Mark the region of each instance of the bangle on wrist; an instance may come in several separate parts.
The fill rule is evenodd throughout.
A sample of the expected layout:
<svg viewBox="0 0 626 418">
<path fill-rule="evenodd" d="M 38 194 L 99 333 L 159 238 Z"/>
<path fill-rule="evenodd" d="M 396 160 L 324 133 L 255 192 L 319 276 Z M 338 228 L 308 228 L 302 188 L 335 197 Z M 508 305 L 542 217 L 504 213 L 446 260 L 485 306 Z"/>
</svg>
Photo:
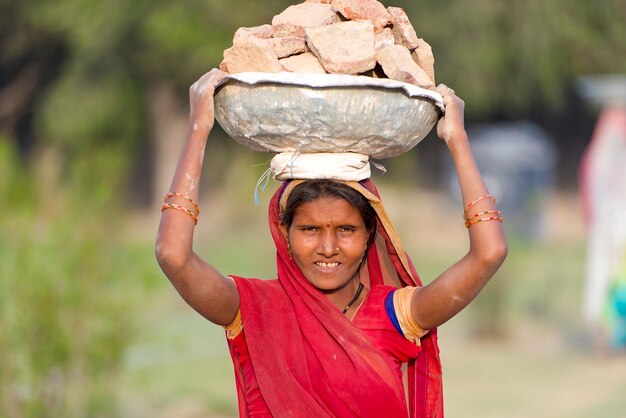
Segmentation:
<svg viewBox="0 0 626 418">
<path fill-rule="evenodd" d="M 181 193 L 171 192 L 164 195 L 163 201 L 164 203 L 161 207 L 161 213 L 168 209 L 173 209 L 181 212 L 186 214 L 192 218 L 196 226 L 198 221 L 198 216 L 200 212 L 199 206 L 197 204 L 193 199 Z M 188 208 L 178 204 L 172 203 L 168 203 L 168 199 L 173 197 L 177 197 L 185 200 L 189 202 L 194 207 L 195 213 Z"/>
</svg>

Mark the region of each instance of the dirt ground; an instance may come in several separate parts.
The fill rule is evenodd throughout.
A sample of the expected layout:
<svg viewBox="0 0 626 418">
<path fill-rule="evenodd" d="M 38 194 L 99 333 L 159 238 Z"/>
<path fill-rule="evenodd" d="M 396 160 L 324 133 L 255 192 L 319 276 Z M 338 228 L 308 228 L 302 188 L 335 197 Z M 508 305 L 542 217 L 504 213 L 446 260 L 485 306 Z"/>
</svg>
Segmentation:
<svg viewBox="0 0 626 418">
<path fill-rule="evenodd" d="M 442 359 L 444 366 L 444 388 L 447 417 L 531 417 L 554 418 L 601 417 L 611 418 L 626 417 L 626 355 L 619 355 L 595 352 L 577 342 L 555 332 L 529 327 L 518 331 L 505 341 L 493 341 L 469 338 L 459 339 L 452 330 L 442 330 Z"/>
</svg>

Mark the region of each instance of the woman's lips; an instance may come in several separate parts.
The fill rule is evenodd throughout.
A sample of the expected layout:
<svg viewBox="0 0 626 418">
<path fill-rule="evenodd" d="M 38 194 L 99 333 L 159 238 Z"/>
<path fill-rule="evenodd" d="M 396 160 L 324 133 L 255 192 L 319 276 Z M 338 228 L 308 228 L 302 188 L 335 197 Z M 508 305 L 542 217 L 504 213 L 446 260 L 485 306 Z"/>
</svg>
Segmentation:
<svg viewBox="0 0 626 418">
<path fill-rule="evenodd" d="M 338 262 L 314 262 L 315 266 L 319 269 L 323 271 L 331 271 L 338 267 L 340 263 Z"/>
</svg>

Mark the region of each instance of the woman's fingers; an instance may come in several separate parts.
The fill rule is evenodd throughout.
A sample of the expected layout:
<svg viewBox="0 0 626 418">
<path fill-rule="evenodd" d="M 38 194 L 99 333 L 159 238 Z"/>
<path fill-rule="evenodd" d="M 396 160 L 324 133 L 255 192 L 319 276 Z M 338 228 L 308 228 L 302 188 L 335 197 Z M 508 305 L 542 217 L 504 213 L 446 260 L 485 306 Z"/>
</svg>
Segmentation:
<svg viewBox="0 0 626 418">
<path fill-rule="evenodd" d="M 440 85 L 436 87 L 436 91 L 442 95 L 444 105 L 446 108 L 446 114 L 449 110 L 453 111 L 457 109 L 462 112 L 464 105 L 464 101 L 457 96 L 456 95 L 454 90 L 444 84 L 440 84 Z M 451 105 L 456 109 L 447 109 Z"/>
<path fill-rule="evenodd" d="M 457 96 L 456 97 L 455 91 L 451 88 L 444 84 L 440 84 L 440 85 L 436 87 L 436 91 L 440 93 L 442 96 L 444 104 L 446 107 L 450 104 L 457 102 L 462 105 L 463 101 Z"/>
<path fill-rule="evenodd" d="M 213 122 L 213 96 L 216 84 L 228 74 L 218 69 L 212 69 L 197 80 L 189 89 L 190 111 L 190 119 L 193 120 L 194 126 L 205 125 L 210 126 Z"/>
<path fill-rule="evenodd" d="M 444 84 L 441 84 L 436 87 L 436 91 L 440 93 L 442 96 L 445 109 L 445 114 L 439 121 L 437 128 L 438 136 L 446 142 L 456 134 L 464 129 L 463 110 L 464 112 L 464 101 L 457 96 L 452 88 L 449 87 Z"/>
<path fill-rule="evenodd" d="M 190 95 L 196 95 L 201 96 L 205 94 L 209 89 L 213 90 L 216 84 L 228 74 L 218 69 L 213 69 L 206 73 L 195 82 L 190 88 Z"/>
<path fill-rule="evenodd" d="M 455 91 L 451 88 L 444 84 L 439 84 L 436 88 L 436 89 L 439 93 L 443 95 L 446 94 L 455 94 Z"/>
</svg>

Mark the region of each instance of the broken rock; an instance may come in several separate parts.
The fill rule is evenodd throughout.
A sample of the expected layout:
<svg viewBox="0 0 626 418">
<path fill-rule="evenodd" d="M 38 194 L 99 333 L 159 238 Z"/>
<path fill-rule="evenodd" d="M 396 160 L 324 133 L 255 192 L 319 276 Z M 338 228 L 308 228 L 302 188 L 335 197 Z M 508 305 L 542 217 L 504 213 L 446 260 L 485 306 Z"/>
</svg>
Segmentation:
<svg viewBox="0 0 626 418">
<path fill-rule="evenodd" d="M 347 21 L 326 26 L 306 29 L 306 38 L 308 46 L 318 59 L 325 70 L 330 73 L 354 74 L 367 71 L 375 67 L 376 61 L 376 55 L 373 24 L 368 21 Z"/>
<path fill-rule="evenodd" d="M 294 55 L 290 57 L 286 58 L 280 60 L 280 62 L 287 71 L 296 72 L 321 73 L 325 73 L 324 69 L 321 65 L 316 57 L 311 53 L 303 53 L 305 54 Z"/>
<path fill-rule="evenodd" d="M 221 63 L 227 68 L 229 73 L 236 73 L 252 71 L 265 72 L 281 72 L 283 68 L 279 61 L 277 56 L 268 40 L 258 38 L 251 36 L 249 37 L 238 38 L 232 47 L 224 51 L 224 61 Z"/>
<path fill-rule="evenodd" d="M 424 88 L 432 87 L 434 84 L 423 69 L 413 60 L 410 52 L 407 48 L 401 45 L 393 45 L 381 48 L 377 53 L 377 59 L 386 75 L 391 79 L 405 82 L 417 85 Z"/>
<path fill-rule="evenodd" d="M 417 48 L 419 44 L 419 40 L 415 31 L 409 20 L 409 19 L 403 8 L 395 7 L 386 8 L 393 19 L 393 32 L 395 43 L 405 46 L 410 50 Z"/>
<path fill-rule="evenodd" d="M 393 32 L 390 28 L 385 28 L 379 33 L 375 33 L 375 49 L 377 50 L 381 48 L 386 45 L 394 45 L 395 43 Z"/>
<path fill-rule="evenodd" d="M 412 56 L 414 60 L 426 73 L 431 80 L 433 84 L 435 84 L 434 65 L 435 60 L 433 55 L 431 46 L 426 42 L 420 38 L 418 47 L 413 51 Z"/>
<path fill-rule="evenodd" d="M 329 25 L 335 23 L 340 22 L 340 18 L 330 4 L 326 4 L 311 2 L 307 2 L 290 6 L 284 11 L 278 15 L 274 16 L 272 22 L 274 37 L 304 37 L 305 33 L 305 28 Z"/>
<path fill-rule="evenodd" d="M 304 38 L 298 37 L 280 37 L 276 38 L 268 39 L 268 41 L 272 46 L 276 54 L 279 59 L 290 56 L 295 54 L 299 54 L 305 52 L 306 48 Z"/>
<path fill-rule="evenodd" d="M 263 39 L 268 39 L 272 37 L 273 33 L 273 29 L 271 25 L 266 24 L 261 26 L 251 27 L 244 27 L 240 28 L 236 31 L 234 35 L 234 39 L 245 37 L 252 36 Z"/>
<path fill-rule="evenodd" d="M 339 13 L 347 19 L 355 21 L 368 20 L 372 22 L 376 33 L 380 32 L 384 27 L 393 22 L 392 16 L 388 12 L 383 4 L 376 0 L 332 0 L 331 4 Z"/>
</svg>

